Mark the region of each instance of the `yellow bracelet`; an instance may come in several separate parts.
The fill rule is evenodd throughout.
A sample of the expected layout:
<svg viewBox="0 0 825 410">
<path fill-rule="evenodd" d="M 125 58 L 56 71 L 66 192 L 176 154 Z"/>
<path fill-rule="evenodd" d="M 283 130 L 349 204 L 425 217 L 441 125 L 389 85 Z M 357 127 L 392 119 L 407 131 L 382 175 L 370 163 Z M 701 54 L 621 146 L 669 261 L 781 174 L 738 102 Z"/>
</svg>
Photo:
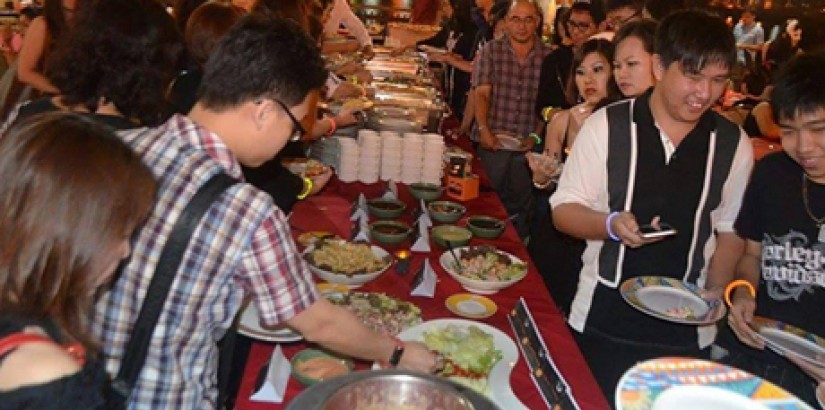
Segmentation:
<svg viewBox="0 0 825 410">
<path fill-rule="evenodd" d="M 744 286 L 748 289 L 751 296 L 755 298 L 756 296 L 756 290 L 752 284 L 746 280 L 741 279 L 733 281 L 726 286 L 724 294 L 724 299 L 728 306 L 732 306 L 732 302 L 730 296 L 731 294 L 737 287 Z"/>
<path fill-rule="evenodd" d="M 552 118 L 552 114 L 555 109 L 555 108 L 551 106 L 546 106 L 542 111 L 542 116 L 545 122 L 549 122 Z"/>
<path fill-rule="evenodd" d="M 297 194 L 297 199 L 302 200 L 306 198 L 310 193 L 313 187 L 313 182 L 310 178 L 304 177 L 303 176 L 304 188 L 302 191 L 298 196 Z"/>
</svg>

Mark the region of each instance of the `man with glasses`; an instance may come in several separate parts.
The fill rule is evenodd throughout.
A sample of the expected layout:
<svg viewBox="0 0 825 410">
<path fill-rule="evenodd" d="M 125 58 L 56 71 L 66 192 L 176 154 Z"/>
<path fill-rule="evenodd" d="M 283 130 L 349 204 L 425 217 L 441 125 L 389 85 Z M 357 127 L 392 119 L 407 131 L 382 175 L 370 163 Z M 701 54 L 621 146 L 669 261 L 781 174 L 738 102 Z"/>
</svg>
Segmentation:
<svg viewBox="0 0 825 410">
<path fill-rule="evenodd" d="M 565 28 L 571 40 L 571 45 L 562 45 L 545 58 L 541 66 L 538 94 L 534 108 L 535 113 L 545 122 L 549 122 L 555 110 L 571 108 L 565 96 L 565 90 L 571 69 L 574 51 L 590 38 L 598 32 L 598 27 L 603 19 L 601 13 L 588 2 L 578 2 L 571 5 L 570 14 Z"/>
<path fill-rule="evenodd" d="M 511 216 L 515 216 L 514 223 L 523 239 L 528 233 L 533 203 L 530 175 L 523 152 L 504 150 L 498 135 L 506 133 L 521 137 L 522 148 L 528 150 L 541 141 L 536 132 L 540 130 L 542 124 L 533 114 L 541 62 L 551 50 L 541 42 L 537 34 L 541 13 L 537 4 L 528 0 L 515 0 L 511 4 L 504 21 L 506 34 L 503 38 L 489 41 L 481 51 L 473 74 L 476 100 L 476 118 L 480 139 L 480 158 L 493 186 Z"/>
<path fill-rule="evenodd" d="M 294 245 L 284 213 L 274 205 L 269 195 L 242 181 L 240 164 L 257 166 L 273 157 L 292 138 L 299 136 L 302 130 L 298 120 L 307 114 L 311 91 L 320 88 L 328 75 L 316 44 L 291 20 L 251 15 L 240 20 L 219 43 L 205 65 L 199 101 L 187 116 L 175 115 L 158 128 L 142 129 L 123 136 L 158 178 L 160 186 L 155 207 L 132 241 L 133 253 L 113 287 L 98 303 L 94 326 L 110 371 L 118 369 L 161 253 L 179 216 L 199 188 L 216 174 L 224 173 L 240 181 L 225 191 L 211 205 L 190 239 L 152 336 L 146 361 L 129 399 L 129 409 L 207 410 L 220 408 L 217 385 L 218 351 L 216 343 L 229 329 L 244 300 L 252 300 L 265 326 L 285 324 L 311 341 L 343 354 L 423 372 L 435 370 L 436 358 L 422 343 L 404 343 L 369 330 L 350 311 L 333 305 L 318 294 L 306 263 Z"/>
<path fill-rule="evenodd" d="M 644 5 L 641 0 L 608 0 L 605 6 L 607 27 L 611 32 L 617 32 L 626 24 L 632 21 L 641 19 Z"/>
</svg>

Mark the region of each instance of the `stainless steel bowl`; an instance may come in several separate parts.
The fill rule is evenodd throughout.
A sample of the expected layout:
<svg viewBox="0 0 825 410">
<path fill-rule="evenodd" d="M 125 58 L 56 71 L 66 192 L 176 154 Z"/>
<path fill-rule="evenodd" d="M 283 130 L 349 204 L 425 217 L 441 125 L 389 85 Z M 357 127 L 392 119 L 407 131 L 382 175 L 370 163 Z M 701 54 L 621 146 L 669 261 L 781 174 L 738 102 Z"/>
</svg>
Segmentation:
<svg viewBox="0 0 825 410">
<path fill-rule="evenodd" d="M 301 393 L 287 406 L 286 410 L 419 410 L 439 409 L 448 410 L 500 410 L 497 406 L 484 396 L 468 388 L 434 376 L 397 370 L 381 370 L 356 372 L 317 384 Z"/>
</svg>

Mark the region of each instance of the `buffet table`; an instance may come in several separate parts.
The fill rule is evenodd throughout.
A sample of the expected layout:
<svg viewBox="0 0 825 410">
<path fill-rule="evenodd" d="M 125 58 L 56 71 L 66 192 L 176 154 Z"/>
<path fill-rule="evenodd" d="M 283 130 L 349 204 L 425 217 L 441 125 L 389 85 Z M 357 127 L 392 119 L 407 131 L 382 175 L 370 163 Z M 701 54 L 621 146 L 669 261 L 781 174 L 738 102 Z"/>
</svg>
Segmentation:
<svg viewBox="0 0 825 410">
<path fill-rule="evenodd" d="M 609 407 L 593 378 L 563 318 L 554 305 L 540 275 L 533 264 L 529 263 L 529 272 L 522 281 L 489 297 L 498 305 L 495 315 L 480 321 L 503 331 L 513 338 L 513 333 L 506 316 L 521 297 L 526 301 L 541 332 L 553 359 L 570 385 L 574 398 L 582 409 L 603 409 Z M 432 253 L 414 253 L 410 271 L 404 275 L 398 275 L 392 267 L 375 280 L 358 289 L 362 291 L 379 291 L 414 303 L 421 308 L 423 321 L 457 317 L 445 307 L 445 300 L 448 296 L 466 291 L 440 267 L 438 257 L 445 251 L 431 242 Z M 351 228 L 349 218 L 351 205 L 363 191 L 367 199 L 381 196 L 386 188 L 386 183 L 367 185 L 356 183 L 345 184 L 334 179 L 322 193 L 296 205 L 290 219 L 294 237 L 306 231 L 328 231 L 348 238 Z M 248 410 L 281 409 L 304 389 L 294 377 L 289 380 L 284 402 L 280 404 L 250 401 L 259 372 L 268 362 L 275 347 L 275 343 L 253 342 L 240 385 L 235 409 Z M 511 386 L 517 397 L 530 409 L 547 408 L 531 377 L 524 358 L 520 357 L 511 375 Z M 499 199 L 486 185 L 482 178 L 482 192 L 478 198 L 465 202 L 468 211 L 457 225 L 463 225 L 466 218 L 473 215 L 487 215 L 502 219 L 507 216 Z M 410 296 L 412 278 L 424 262 L 427 257 L 438 276 L 435 298 L 429 298 Z M 493 240 L 473 238 L 471 245 L 491 244 L 528 262 L 528 252 L 509 222 L 503 236 Z M 410 211 L 417 203 L 411 196 L 406 185 L 398 184 L 398 198 L 409 205 L 404 220 L 410 222 Z M 285 356 L 289 359 L 299 351 L 309 346 L 305 341 L 281 344 Z M 411 247 L 408 241 L 396 247 L 381 245 L 390 252 Z M 356 370 L 369 368 L 369 363 L 357 362 Z"/>
</svg>

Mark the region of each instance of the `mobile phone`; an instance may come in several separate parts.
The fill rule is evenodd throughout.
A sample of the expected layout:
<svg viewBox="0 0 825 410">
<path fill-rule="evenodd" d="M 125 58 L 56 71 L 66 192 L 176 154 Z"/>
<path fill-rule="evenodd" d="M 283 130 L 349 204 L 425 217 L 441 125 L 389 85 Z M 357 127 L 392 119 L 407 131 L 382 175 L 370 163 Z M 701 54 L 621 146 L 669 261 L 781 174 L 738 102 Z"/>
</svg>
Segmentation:
<svg viewBox="0 0 825 410">
<path fill-rule="evenodd" d="M 649 224 L 643 225 L 639 227 L 640 236 L 645 239 L 650 239 L 675 235 L 677 232 L 673 227 L 666 223 L 659 222 L 659 229 Z"/>
</svg>

